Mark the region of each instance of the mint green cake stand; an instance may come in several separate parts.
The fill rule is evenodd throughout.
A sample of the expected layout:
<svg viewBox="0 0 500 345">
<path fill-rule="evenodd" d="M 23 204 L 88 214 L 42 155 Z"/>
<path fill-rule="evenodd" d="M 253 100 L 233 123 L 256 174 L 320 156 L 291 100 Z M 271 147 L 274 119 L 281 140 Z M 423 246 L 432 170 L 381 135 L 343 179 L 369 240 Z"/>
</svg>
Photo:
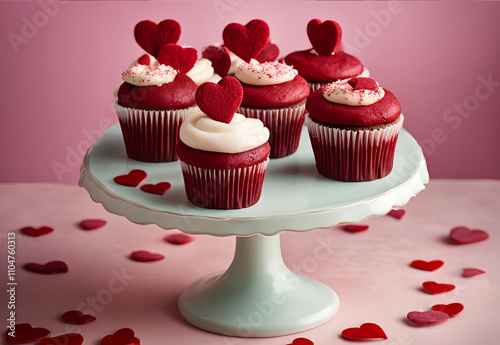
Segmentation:
<svg viewBox="0 0 500 345">
<path fill-rule="evenodd" d="M 109 212 L 127 217 L 130 221 L 140 224 L 156 224 L 165 229 L 177 228 L 186 233 L 219 236 L 236 236 L 236 248 L 233 262 L 225 272 L 200 278 L 184 289 L 179 298 L 179 309 L 185 319 L 196 327 L 219 334 L 242 337 L 271 337 L 301 332 L 320 325 L 332 318 L 339 309 L 339 298 L 331 288 L 322 283 L 294 273 L 288 269 L 282 258 L 279 235 L 280 231 L 304 231 L 335 226 L 340 223 L 358 222 L 370 216 L 385 214 L 394 208 L 401 207 L 423 189 L 429 178 L 422 150 L 410 134 L 403 129 L 398 139 L 393 171 L 386 177 L 377 181 L 350 183 L 328 180 L 317 173 L 307 131 L 304 127 L 298 151 L 291 156 L 269 161 L 261 198 L 255 206 L 238 210 L 213 210 L 196 207 L 189 203 L 185 194 L 181 170 L 178 162 L 160 163 L 145 163 L 127 159 L 119 125 L 113 125 L 94 143 L 85 156 L 81 170 L 80 185 L 86 188 L 94 201 L 102 204 Z M 147 183 L 170 182 L 173 187 L 163 196 L 148 194 L 139 189 L 116 184 L 112 179 L 133 169 L 141 169 L 147 172 Z"/>
</svg>

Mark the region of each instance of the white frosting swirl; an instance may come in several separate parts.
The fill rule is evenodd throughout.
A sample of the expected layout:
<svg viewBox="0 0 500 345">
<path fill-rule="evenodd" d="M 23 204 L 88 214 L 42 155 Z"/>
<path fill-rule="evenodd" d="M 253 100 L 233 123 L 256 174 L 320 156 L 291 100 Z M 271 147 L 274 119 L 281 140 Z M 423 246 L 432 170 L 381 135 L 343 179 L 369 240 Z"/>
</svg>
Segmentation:
<svg viewBox="0 0 500 345">
<path fill-rule="evenodd" d="M 229 124 L 214 120 L 209 117 L 200 111 L 192 114 L 187 117 L 182 124 L 180 130 L 180 138 L 183 143 L 192 148 L 207 151 L 223 153 L 238 153 L 247 151 L 262 145 L 268 141 L 269 137 L 269 131 L 260 120 L 252 118 L 248 118 L 238 113 L 234 114 L 233 118 Z"/>
<path fill-rule="evenodd" d="M 230 51 L 229 50 L 229 55 L 231 63 L 228 73 L 228 75 L 234 75 L 236 72 L 240 63 L 245 62 L 245 61 L 232 52 Z"/>
<path fill-rule="evenodd" d="M 149 66 L 152 67 L 159 65 L 159 63 L 157 59 L 153 56 L 149 54 L 146 53 L 145 55 L 147 55 L 149 56 L 150 62 Z M 130 68 L 134 66 L 135 65 L 139 64 L 139 58 L 141 58 L 144 54 L 139 57 L 137 58 L 129 64 L 127 68 Z"/>
<path fill-rule="evenodd" d="M 190 77 L 198 86 L 205 82 L 209 81 L 213 82 L 217 82 L 222 78 L 214 73 L 214 69 L 210 60 L 202 58 L 198 59 L 192 69 L 185 74 Z M 214 76 L 218 76 L 218 78 L 216 77 Z"/>
<path fill-rule="evenodd" d="M 344 79 L 326 85 L 323 89 L 322 93 L 324 98 L 328 101 L 334 103 L 352 106 L 364 106 L 374 104 L 383 98 L 386 92 L 379 86 L 376 91 L 364 89 L 356 90 L 348 83 L 349 79 Z"/>
<path fill-rule="evenodd" d="M 363 69 L 363 72 L 359 75 L 356 77 L 366 77 L 366 78 L 370 77 L 370 72 L 365 66 Z"/>
<path fill-rule="evenodd" d="M 153 67 L 137 64 L 127 69 L 122 73 L 122 79 L 126 82 L 138 86 L 154 86 L 152 85 L 160 86 L 166 83 L 172 82 L 175 78 L 177 74 L 177 70 L 176 70 L 170 66 L 163 65 L 163 64 Z"/>
<path fill-rule="evenodd" d="M 287 82 L 293 80 L 299 72 L 291 66 L 283 63 L 275 62 L 269 62 L 259 63 L 256 59 L 251 59 L 250 63 L 242 62 L 239 65 L 235 75 L 237 79 L 246 84 L 253 85 L 275 85 Z"/>
</svg>

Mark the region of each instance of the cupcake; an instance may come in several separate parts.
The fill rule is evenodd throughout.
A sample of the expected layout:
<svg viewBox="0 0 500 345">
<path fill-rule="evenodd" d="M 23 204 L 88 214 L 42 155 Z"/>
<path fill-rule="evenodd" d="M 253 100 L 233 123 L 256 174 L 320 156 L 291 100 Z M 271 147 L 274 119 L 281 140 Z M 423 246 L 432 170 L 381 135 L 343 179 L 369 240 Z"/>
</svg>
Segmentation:
<svg viewBox="0 0 500 345">
<path fill-rule="evenodd" d="M 374 79 L 360 77 L 341 80 L 324 86 L 310 95 L 307 100 L 306 107 L 308 113 L 306 121 L 318 172 L 329 179 L 352 182 L 376 180 L 388 175 L 392 171 L 396 142 L 404 120 L 399 101 L 391 92 L 381 87 Z"/>
<path fill-rule="evenodd" d="M 210 83 L 203 83 L 196 92 L 196 100 L 200 110 L 188 116 L 180 128 L 180 140 L 176 147 L 182 171 L 187 198 L 193 204 L 200 207 L 214 209 L 237 209 L 249 207 L 257 203 L 260 197 L 264 178 L 269 158 L 270 147 L 268 143 L 269 132 L 259 120 L 245 117 L 236 111 L 243 97 L 241 85 L 234 77 L 224 77 L 218 84 Z"/>
<path fill-rule="evenodd" d="M 342 32 L 340 25 L 334 21 L 329 20 L 322 22 L 317 19 L 313 19 L 308 23 L 307 30 L 308 37 L 312 45 L 311 49 L 293 52 L 287 55 L 284 60 L 288 64 L 294 66 L 298 73 L 307 80 L 312 92 L 316 91 L 323 85 L 339 80 L 357 77 L 369 77 L 369 72 L 357 58 L 337 48 L 341 40 Z"/>
</svg>

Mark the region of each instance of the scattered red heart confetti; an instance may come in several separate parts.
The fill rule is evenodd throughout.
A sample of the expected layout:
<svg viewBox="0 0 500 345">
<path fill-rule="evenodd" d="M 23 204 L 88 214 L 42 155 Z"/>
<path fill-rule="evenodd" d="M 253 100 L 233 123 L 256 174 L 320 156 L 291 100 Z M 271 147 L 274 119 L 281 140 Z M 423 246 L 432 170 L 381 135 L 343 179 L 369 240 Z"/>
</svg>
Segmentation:
<svg viewBox="0 0 500 345">
<path fill-rule="evenodd" d="M 143 54 L 142 56 L 138 58 L 138 64 L 149 66 L 150 66 L 151 62 L 150 56 L 147 54 Z"/>
<path fill-rule="evenodd" d="M 181 32 L 181 27 L 175 20 L 167 19 L 157 24 L 149 20 L 142 21 L 137 24 L 134 29 L 134 36 L 136 41 L 140 47 L 153 56 L 157 57 L 160 50 L 165 44 L 171 43 L 175 44 L 179 39 Z"/>
<path fill-rule="evenodd" d="M 40 345 L 62 345 L 60 344 L 69 345 L 82 345 L 84 340 L 83 336 L 77 333 L 69 333 L 61 335 L 54 337 L 40 339 Z"/>
<path fill-rule="evenodd" d="M 433 271 L 443 266 L 444 262 L 440 260 L 436 260 L 427 262 L 422 260 L 416 260 L 411 263 L 411 267 L 412 266 L 419 269 L 429 271 Z"/>
<path fill-rule="evenodd" d="M 129 328 L 123 328 L 118 330 L 112 335 L 108 335 L 101 339 L 100 345 L 140 345 L 140 339 L 136 338 L 133 330 Z"/>
<path fill-rule="evenodd" d="M 6 340 L 8 344 L 18 344 L 37 341 L 46 337 L 50 336 L 51 332 L 48 329 L 36 327 L 33 327 L 28 323 L 15 324 L 15 337 L 10 336 L 8 332 L 6 334 Z"/>
<path fill-rule="evenodd" d="M 358 328 L 349 328 L 342 331 L 342 336 L 349 339 L 362 340 L 385 339 L 387 339 L 387 336 L 381 327 L 376 324 L 372 323 L 364 323 Z"/>
<path fill-rule="evenodd" d="M 439 284 L 435 282 L 429 281 L 422 283 L 423 289 L 432 294 L 437 294 L 446 292 L 451 291 L 455 289 L 455 286 L 451 284 Z"/>
<path fill-rule="evenodd" d="M 464 268 L 463 271 L 463 277 L 469 278 L 477 275 L 487 273 L 484 271 L 479 269 L 473 268 Z"/>
<path fill-rule="evenodd" d="M 66 263 L 62 261 L 53 261 L 42 265 L 43 264 L 33 263 L 27 263 L 24 265 L 25 269 L 29 270 L 30 271 L 39 273 L 48 274 L 65 273 L 68 271 L 68 267 Z"/>
<path fill-rule="evenodd" d="M 461 226 L 459 227 L 455 227 L 451 229 L 450 233 L 450 237 L 455 241 L 460 244 L 466 244 L 473 243 L 485 240 L 489 238 L 489 234 L 483 230 L 471 230 L 466 227 Z"/>
<path fill-rule="evenodd" d="M 223 47 L 209 46 L 204 49 L 202 53 L 202 57 L 211 61 L 215 73 L 222 77 L 226 77 L 231 65 L 231 60 L 229 55 L 227 51 Z"/>
<path fill-rule="evenodd" d="M 140 187 L 141 190 L 152 194 L 163 195 L 171 188 L 171 184 L 168 182 L 161 182 L 157 184 L 145 184 Z"/>
<path fill-rule="evenodd" d="M 230 123 L 235 113 L 240 105 L 243 98 L 243 90 L 241 85 L 237 79 L 230 76 L 228 76 L 221 79 L 217 84 L 213 83 L 203 83 L 197 88 L 195 96 L 197 104 L 201 111 L 214 120 L 226 123 Z"/>
<path fill-rule="evenodd" d="M 38 228 L 30 227 L 25 227 L 21 229 L 22 232 L 26 234 L 31 236 L 36 237 L 47 234 L 53 231 L 53 228 L 47 226 L 43 226 Z"/>
<path fill-rule="evenodd" d="M 435 305 L 430 308 L 434 311 L 439 311 L 443 312 L 447 314 L 451 317 L 453 317 L 460 313 L 464 308 L 464 306 L 460 303 L 452 303 L 447 305 L 441 304 Z"/>
<path fill-rule="evenodd" d="M 76 324 L 87 324 L 92 322 L 96 320 L 96 317 L 93 316 L 89 314 L 84 314 L 80 311 L 76 310 L 71 310 L 66 312 L 62 315 L 62 316 L 65 321 L 69 323 Z"/>
<path fill-rule="evenodd" d="M 355 78 L 351 78 L 348 82 L 348 84 L 352 86 L 355 90 L 368 90 L 377 91 L 379 86 L 378 85 L 376 81 L 370 78 L 362 77 L 357 77 Z"/>
<path fill-rule="evenodd" d="M 84 230 L 92 230 L 97 229 L 103 226 L 107 223 L 105 220 L 99 219 L 84 219 L 86 220 L 82 220 L 79 224 L 80 228 Z"/>
<path fill-rule="evenodd" d="M 179 45 L 170 43 L 163 46 L 160 50 L 158 54 L 157 58 L 160 64 L 168 65 L 178 70 L 182 73 L 186 73 L 193 68 L 198 58 L 196 49 L 191 47 L 183 47 Z"/>
<path fill-rule="evenodd" d="M 310 41 L 315 51 L 320 55 L 330 55 L 334 51 L 337 44 L 341 41 L 342 35 L 342 31 L 340 25 L 336 22 L 331 20 L 327 20 L 322 23 L 319 19 L 312 19 L 307 26 L 307 34 Z"/>
<path fill-rule="evenodd" d="M 160 254 L 150 252 L 141 250 L 142 251 L 135 251 L 131 253 L 130 258 L 135 261 L 142 262 L 149 262 L 158 261 L 164 259 L 164 256 Z"/>
<path fill-rule="evenodd" d="M 413 323 L 417 325 L 432 325 L 436 324 L 441 323 L 450 319 L 450 317 L 447 313 L 440 311 L 427 311 L 423 312 L 413 311 L 407 314 L 407 318 Z"/>
<path fill-rule="evenodd" d="M 393 217 L 399 220 L 400 219 L 405 215 L 406 211 L 403 209 L 396 209 L 398 210 L 392 209 L 388 214 L 388 215 Z"/>
<path fill-rule="evenodd" d="M 253 58 L 257 57 L 269 41 L 270 32 L 267 23 L 259 19 L 253 19 L 244 26 L 238 23 L 231 23 L 226 26 L 223 31 L 223 37 L 224 45 L 231 51 L 245 61 L 248 62 Z"/>
<path fill-rule="evenodd" d="M 121 185 L 132 187 L 137 187 L 140 183 L 146 179 L 147 175 L 145 171 L 138 169 L 133 169 L 135 170 L 131 170 L 128 174 L 118 176 L 113 179 L 114 181 L 115 182 Z"/>
<path fill-rule="evenodd" d="M 180 245 L 188 243 L 194 241 L 194 237 L 183 233 L 179 233 L 177 234 L 172 234 L 168 235 L 163 239 L 167 242 L 173 244 Z"/>
<path fill-rule="evenodd" d="M 369 227 L 368 225 L 358 224 L 349 224 L 344 226 L 343 225 L 344 230 L 345 230 L 356 233 L 357 232 L 359 232 L 367 230 Z"/>
<path fill-rule="evenodd" d="M 297 338 L 293 340 L 291 344 L 286 344 L 289 345 L 314 345 L 314 342 L 306 338 L 304 338 L 300 337 L 302 338 Z"/>
</svg>

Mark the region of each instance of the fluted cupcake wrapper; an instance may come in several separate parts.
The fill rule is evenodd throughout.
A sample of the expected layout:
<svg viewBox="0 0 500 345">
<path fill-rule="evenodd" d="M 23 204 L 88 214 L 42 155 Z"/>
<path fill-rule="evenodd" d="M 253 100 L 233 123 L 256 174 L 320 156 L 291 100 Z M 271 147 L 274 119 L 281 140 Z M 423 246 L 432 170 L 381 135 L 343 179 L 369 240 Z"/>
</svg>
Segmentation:
<svg viewBox="0 0 500 345">
<path fill-rule="evenodd" d="M 311 93 L 317 91 L 321 86 L 326 85 L 331 83 L 333 82 L 308 82 L 309 88 L 310 86 L 310 91 Z"/>
<path fill-rule="evenodd" d="M 117 114 L 121 128 L 126 148 L 127 156 L 132 159 L 145 162 L 168 162 L 177 160 L 177 156 L 175 151 L 175 147 L 179 139 L 179 132 L 180 126 L 186 117 L 190 114 L 200 109 L 196 105 L 188 108 L 167 110 L 145 110 L 129 108 L 121 106 L 115 97 L 113 104 Z"/>
<path fill-rule="evenodd" d="M 382 128 L 363 130 L 349 130 L 326 126 L 316 122 L 307 116 L 306 121 L 318 171 L 322 175 L 334 180 L 354 182 L 359 181 L 370 181 L 384 177 L 392 171 L 395 147 L 399 133 L 405 118 L 401 115 L 393 124 Z"/>
</svg>

